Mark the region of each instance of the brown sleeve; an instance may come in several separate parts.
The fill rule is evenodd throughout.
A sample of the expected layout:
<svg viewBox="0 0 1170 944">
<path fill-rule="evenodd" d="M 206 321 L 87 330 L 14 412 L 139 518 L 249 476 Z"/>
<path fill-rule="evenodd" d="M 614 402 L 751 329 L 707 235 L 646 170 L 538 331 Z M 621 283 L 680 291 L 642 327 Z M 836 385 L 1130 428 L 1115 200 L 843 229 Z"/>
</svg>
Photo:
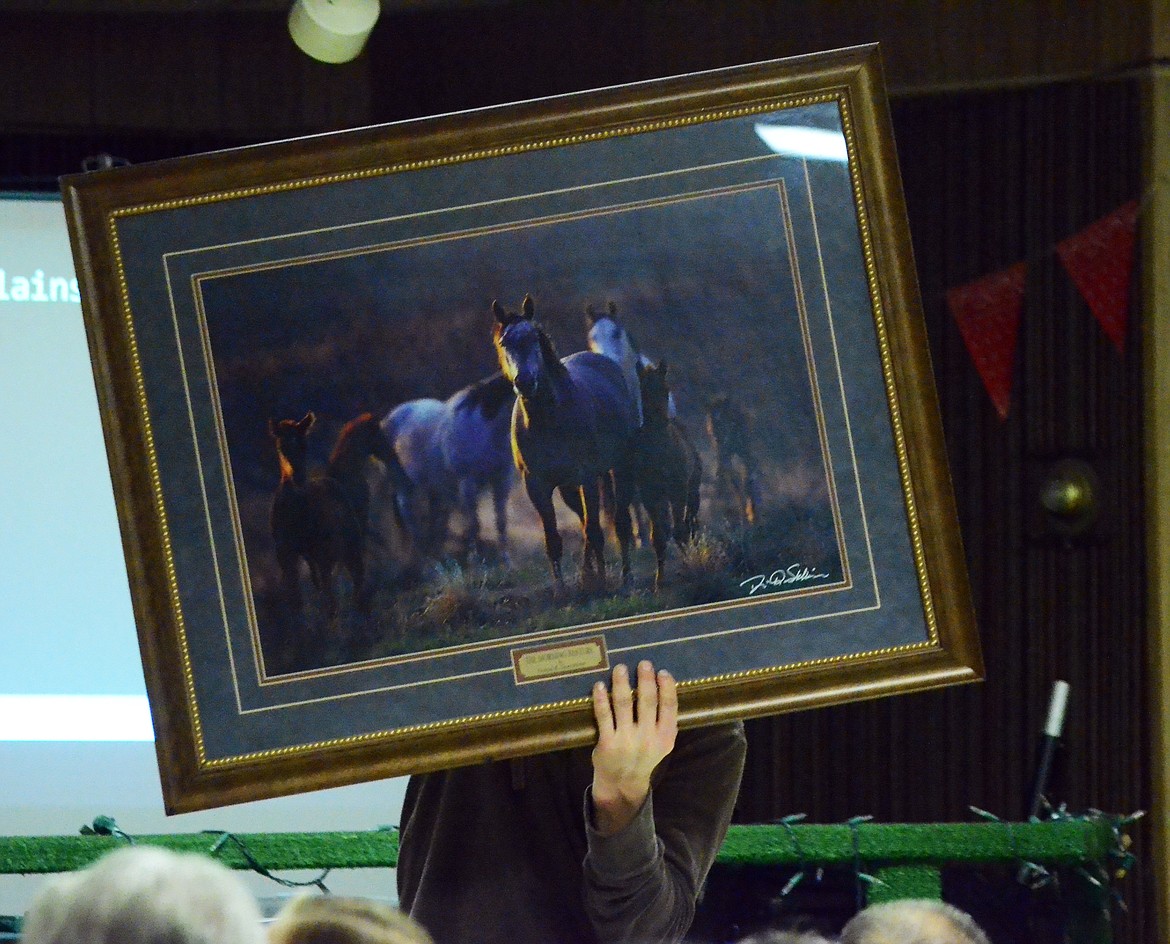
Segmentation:
<svg viewBox="0 0 1170 944">
<path fill-rule="evenodd" d="M 679 942 L 690 927 L 701 886 L 727 833 L 740 784 L 747 749 L 742 722 L 736 722 L 680 732 L 674 750 L 659 769 L 650 795 L 632 823 L 616 835 L 604 837 L 592 827 L 590 795 L 586 796 L 587 851 L 584 867 L 584 905 L 600 944 L 663 942 Z"/>
</svg>

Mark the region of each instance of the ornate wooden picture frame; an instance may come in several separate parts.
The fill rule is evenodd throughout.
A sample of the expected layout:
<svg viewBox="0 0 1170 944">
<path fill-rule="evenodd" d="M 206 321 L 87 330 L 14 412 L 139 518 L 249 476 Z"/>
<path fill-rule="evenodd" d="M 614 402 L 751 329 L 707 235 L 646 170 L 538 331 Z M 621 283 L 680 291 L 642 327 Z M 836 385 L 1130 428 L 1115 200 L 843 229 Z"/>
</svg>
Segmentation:
<svg viewBox="0 0 1170 944">
<path fill-rule="evenodd" d="M 982 672 L 877 48 L 858 48 L 65 178 L 62 183 L 122 529 L 167 807 L 175 812 L 581 744 L 593 739 L 589 686 L 618 663 L 648 658 L 679 678 L 682 724 L 692 725 L 978 680 Z"/>
</svg>

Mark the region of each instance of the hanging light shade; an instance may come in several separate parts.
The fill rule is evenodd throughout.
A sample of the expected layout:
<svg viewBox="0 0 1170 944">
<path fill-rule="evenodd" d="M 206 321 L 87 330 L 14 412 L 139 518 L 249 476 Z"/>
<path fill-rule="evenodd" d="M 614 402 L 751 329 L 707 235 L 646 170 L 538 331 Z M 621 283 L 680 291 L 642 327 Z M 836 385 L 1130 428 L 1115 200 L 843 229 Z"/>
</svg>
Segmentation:
<svg viewBox="0 0 1170 944">
<path fill-rule="evenodd" d="M 301 50 L 314 59 L 329 63 L 349 62 L 360 54 L 379 15 L 379 0 L 295 0 L 289 12 L 288 27 L 292 39 Z"/>
</svg>

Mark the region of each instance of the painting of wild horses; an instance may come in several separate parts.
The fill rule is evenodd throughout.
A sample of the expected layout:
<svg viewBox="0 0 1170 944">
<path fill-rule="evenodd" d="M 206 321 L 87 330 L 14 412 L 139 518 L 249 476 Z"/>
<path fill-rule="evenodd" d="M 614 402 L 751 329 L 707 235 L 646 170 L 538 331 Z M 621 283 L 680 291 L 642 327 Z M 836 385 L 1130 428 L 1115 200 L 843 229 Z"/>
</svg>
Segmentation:
<svg viewBox="0 0 1170 944">
<path fill-rule="evenodd" d="M 651 206 L 282 269 L 265 269 L 208 284 L 205 293 L 224 395 L 225 424 L 237 458 L 237 484 L 263 648 L 277 672 L 469 643 L 838 583 L 845 577 L 832 491 L 809 374 L 801 318 L 782 241 L 743 236 L 776 227 L 776 190 L 756 189 L 715 198 L 662 201 Z M 331 579 L 289 540 L 289 508 L 305 501 L 305 467 L 331 482 L 329 448 L 354 415 L 373 415 L 382 445 L 343 476 L 361 534 L 360 554 L 350 540 Z M 274 451 L 268 431 L 311 414 L 317 423 L 299 445 L 282 434 Z M 310 578 L 320 590 L 288 619 L 294 588 Z M 761 575 L 778 573 L 789 583 L 754 588 Z M 232 333 L 220 329 L 219 312 L 231 317 Z M 337 286 L 350 286 L 344 300 L 331 296 Z"/>
<path fill-rule="evenodd" d="M 596 738 L 588 694 L 618 663 L 649 659 L 678 678 L 684 725 L 974 679 L 980 671 L 906 229 L 875 49 L 860 48 L 307 139 L 77 176 L 64 183 L 114 481 L 168 798 L 203 805 L 584 744 Z"/>
</svg>

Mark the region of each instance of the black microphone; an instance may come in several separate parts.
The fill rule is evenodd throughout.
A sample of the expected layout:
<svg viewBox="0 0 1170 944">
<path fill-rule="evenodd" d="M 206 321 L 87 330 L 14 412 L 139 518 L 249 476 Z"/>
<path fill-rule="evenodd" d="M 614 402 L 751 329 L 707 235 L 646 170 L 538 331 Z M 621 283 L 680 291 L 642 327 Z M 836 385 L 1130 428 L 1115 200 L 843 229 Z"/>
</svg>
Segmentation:
<svg viewBox="0 0 1170 944">
<path fill-rule="evenodd" d="M 1038 820 L 1044 801 L 1054 759 L 1062 733 L 1070 687 L 1068 683 L 1062 680 L 1056 680 L 1053 686 L 1046 720 L 1041 741 L 1039 761 L 1033 788 L 1028 818 L 1033 821 Z"/>
</svg>

